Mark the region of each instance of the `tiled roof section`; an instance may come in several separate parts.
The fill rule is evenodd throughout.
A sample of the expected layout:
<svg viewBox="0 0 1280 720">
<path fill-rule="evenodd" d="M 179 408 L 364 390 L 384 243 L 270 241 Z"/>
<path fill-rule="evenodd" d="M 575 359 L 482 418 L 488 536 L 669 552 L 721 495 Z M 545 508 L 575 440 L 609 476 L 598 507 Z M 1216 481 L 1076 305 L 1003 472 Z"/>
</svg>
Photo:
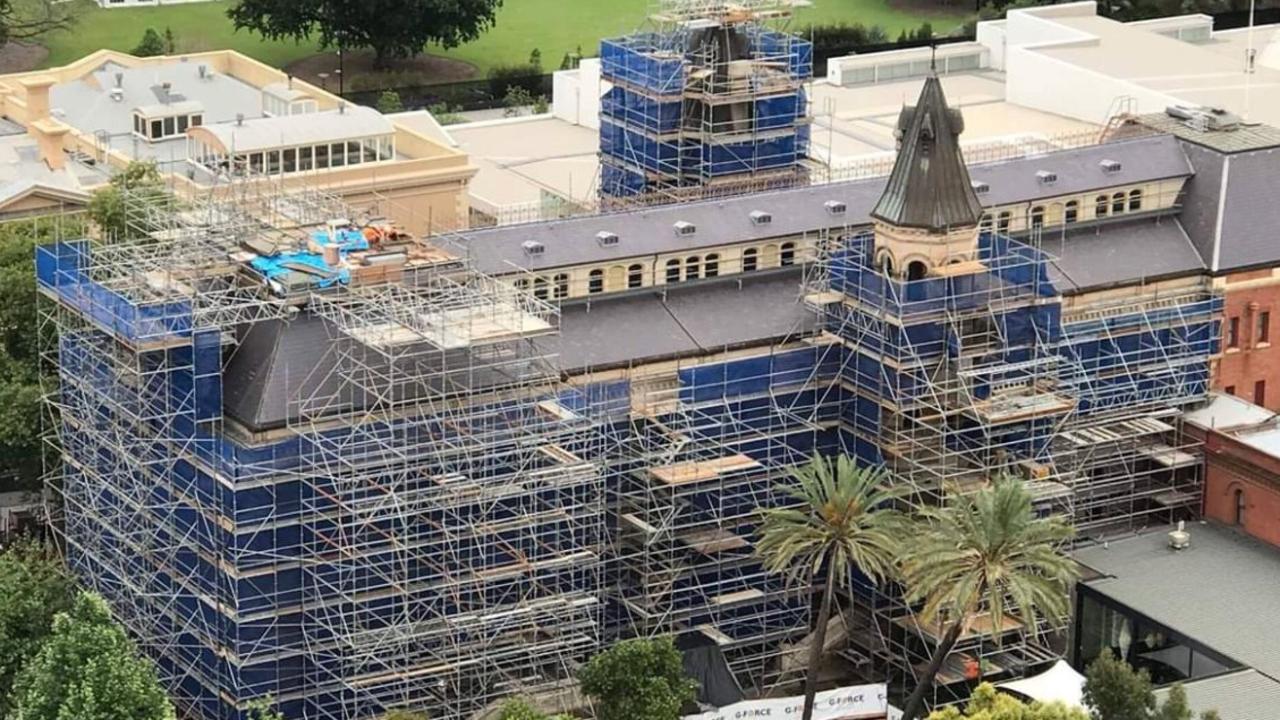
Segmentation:
<svg viewBox="0 0 1280 720">
<path fill-rule="evenodd" d="M 883 177 L 607 214 L 467 232 L 464 250 L 478 270 L 492 274 L 512 273 L 519 269 L 539 271 L 555 267 L 615 262 L 623 259 L 695 250 L 753 240 L 791 236 L 831 228 L 869 226 L 872 212 L 886 185 Z M 1037 198 L 1087 193 L 1097 189 L 1190 175 L 1192 171 L 1177 139 L 1166 134 L 1056 152 L 1020 159 L 970 167 L 972 178 L 988 185 L 990 189 L 978 197 L 987 206 L 1027 202 Z M 619 244 L 602 247 L 594 238 L 601 230 L 618 234 Z M 675 235 L 672 225 L 679 221 L 691 222 L 697 229 L 693 235 Z M 1037 182 L 1036 173 L 1041 170 L 1055 171 L 1058 181 L 1049 187 Z M 526 254 L 521 245 L 528 240 L 541 241 L 546 251 L 535 255 Z M 750 214 L 758 209 L 773 216 L 769 225 L 753 225 Z M 824 205 L 829 200 L 844 202 L 846 211 L 833 216 Z M 1108 159 L 1121 163 L 1119 171 L 1104 173 L 1100 162 Z"/>
<path fill-rule="evenodd" d="M 1106 223 L 1065 232 L 1046 231 L 1041 240 L 1041 247 L 1055 259 L 1050 266 L 1051 279 L 1061 292 L 1070 293 L 1132 283 L 1138 281 L 1202 272 L 1206 264 L 1191 243 L 1175 216 L 1161 216 L 1153 218 Z"/>
<path fill-rule="evenodd" d="M 1280 246 L 1275 237 L 1280 224 L 1280 202 L 1277 202 L 1276 182 L 1280 175 L 1280 147 L 1229 156 L 1227 163 L 1226 197 L 1222 209 L 1219 261 L 1219 270 L 1229 270 L 1254 266 L 1273 265 L 1280 261 Z"/>
<path fill-rule="evenodd" d="M 1196 716 L 1210 710 L 1216 711 L 1220 720 L 1264 720 L 1280 709 L 1280 682 L 1251 669 L 1184 682 L 1188 706 Z M 1155 691 L 1157 701 L 1163 704 L 1168 696 L 1169 688 L 1163 688 Z"/>
<path fill-rule="evenodd" d="M 917 105 L 903 109 L 896 131 L 900 139 L 897 157 L 884 192 L 872 213 L 873 217 L 895 226 L 942 232 L 955 227 L 976 226 L 982 214 L 982 206 L 971 184 L 959 145 L 963 124 L 958 111 L 952 111 L 947 105 L 941 84 L 935 73 L 926 79 Z"/>
<path fill-rule="evenodd" d="M 741 283 L 729 278 L 691 284 L 666 292 L 647 292 L 566 306 L 561 312 L 560 363 L 566 372 L 601 369 L 771 342 L 813 333 L 816 316 L 800 302 L 800 273 L 797 268 L 745 276 Z"/>
</svg>

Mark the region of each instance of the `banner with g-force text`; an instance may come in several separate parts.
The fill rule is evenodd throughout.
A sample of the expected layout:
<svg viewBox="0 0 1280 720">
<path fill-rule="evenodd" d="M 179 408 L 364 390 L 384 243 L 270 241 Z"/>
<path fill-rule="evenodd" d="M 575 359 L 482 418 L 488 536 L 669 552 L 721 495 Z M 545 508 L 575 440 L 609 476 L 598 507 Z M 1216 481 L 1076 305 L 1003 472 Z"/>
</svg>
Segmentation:
<svg viewBox="0 0 1280 720">
<path fill-rule="evenodd" d="M 902 713 L 888 705 L 885 684 L 874 684 L 847 687 L 816 693 L 813 720 L 875 720 L 900 717 Z M 804 700 L 803 695 L 793 697 L 743 701 L 705 713 L 686 716 L 682 720 L 789 720 L 802 718 Z"/>
</svg>

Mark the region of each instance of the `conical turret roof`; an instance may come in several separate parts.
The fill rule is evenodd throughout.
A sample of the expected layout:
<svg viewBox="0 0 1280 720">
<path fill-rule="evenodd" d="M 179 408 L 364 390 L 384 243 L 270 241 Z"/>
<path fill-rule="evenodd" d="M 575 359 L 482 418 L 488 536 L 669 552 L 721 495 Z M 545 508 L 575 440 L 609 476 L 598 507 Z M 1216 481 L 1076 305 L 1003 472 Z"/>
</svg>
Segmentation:
<svg viewBox="0 0 1280 720">
<path fill-rule="evenodd" d="M 891 225 L 942 232 L 959 227 L 978 225 L 983 211 L 972 185 L 957 139 L 963 130 L 963 120 L 959 111 L 948 108 L 941 84 L 934 72 L 926 80 L 917 104 L 902 108 L 897 127 L 899 146 L 896 161 L 885 190 L 872 213 L 873 217 Z"/>
</svg>

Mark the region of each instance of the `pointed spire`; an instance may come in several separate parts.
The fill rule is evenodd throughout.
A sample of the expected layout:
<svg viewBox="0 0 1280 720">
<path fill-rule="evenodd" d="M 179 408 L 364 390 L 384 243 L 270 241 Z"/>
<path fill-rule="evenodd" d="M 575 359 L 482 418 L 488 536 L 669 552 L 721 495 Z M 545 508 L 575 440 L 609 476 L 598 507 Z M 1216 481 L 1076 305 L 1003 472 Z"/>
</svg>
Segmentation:
<svg viewBox="0 0 1280 720">
<path fill-rule="evenodd" d="M 971 184 L 957 138 L 963 130 L 963 120 L 959 112 L 948 108 L 940 81 L 934 72 L 926 80 L 917 104 L 905 107 L 900 115 L 896 133 L 899 140 L 898 156 L 884 192 L 872 214 L 875 218 L 891 225 L 941 232 L 979 224 L 983 209 Z"/>
</svg>

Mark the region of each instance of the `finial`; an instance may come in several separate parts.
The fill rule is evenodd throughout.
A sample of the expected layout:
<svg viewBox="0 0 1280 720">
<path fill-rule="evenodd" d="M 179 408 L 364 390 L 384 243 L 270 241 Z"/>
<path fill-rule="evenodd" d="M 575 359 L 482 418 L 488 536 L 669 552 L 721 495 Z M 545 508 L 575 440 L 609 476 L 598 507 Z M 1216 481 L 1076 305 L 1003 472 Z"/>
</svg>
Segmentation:
<svg viewBox="0 0 1280 720">
<path fill-rule="evenodd" d="M 930 72 L 936 75 L 936 54 L 937 46 L 935 41 L 931 46 Z"/>
</svg>

